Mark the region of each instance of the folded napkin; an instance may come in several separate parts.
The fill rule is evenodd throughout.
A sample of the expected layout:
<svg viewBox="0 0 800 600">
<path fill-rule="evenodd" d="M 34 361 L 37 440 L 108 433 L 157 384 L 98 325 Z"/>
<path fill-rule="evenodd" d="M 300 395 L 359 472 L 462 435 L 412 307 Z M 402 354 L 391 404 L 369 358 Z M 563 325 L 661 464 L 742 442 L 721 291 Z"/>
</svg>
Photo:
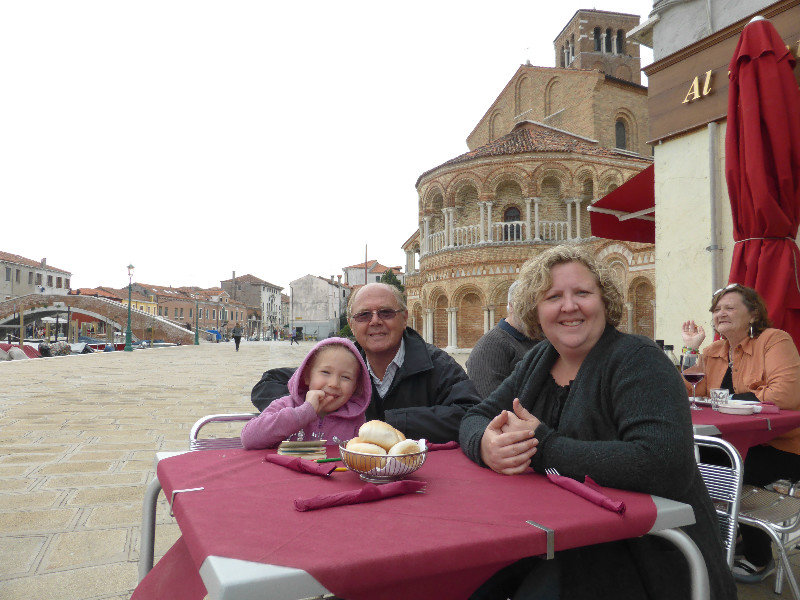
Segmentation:
<svg viewBox="0 0 800 600">
<path fill-rule="evenodd" d="M 428 482 L 412 480 L 404 480 L 378 485 L 367 483 L 360 489 L 325 495 L 321 495 L 310 498 L 299 498 L 294 501 L 296 510 L 302 511 L 369 502 L 420 491 L 426 486 Z"/>
<path fill-rule="evenodd" d="M 571 478 L 559 475 L 547 474 L 547 478 L 553 483 L 588 500 L 597 505 L 617 513 L 623 515 L 625 511 L 625 505 L 623 501 L 616 501 L 609 498 L 605 495 L 599 485 L 586 475 L 584 484 Z"/>
<path fill-rule="evenodd" d="M 269 454 L 264 457 L 264 462 L 268 462 L 279 465 L 298 472 L 313 474 L 321 476 L 328 476 L 338 467 L 337 463 L 317 463 L 313 461 L 290 456 L 274 454 Z"/>
<path fill-rule="evenodd" d="M 444 443 L 432 443 L 428 442 L 426 445 L 428 451 L 444 450 L 455 449 L 460 447 L 459 443 L 455 441 L 452 441 Z"/>
<path fill-rule="evenodd" d="M 780 411 L 779 407 L 773 404 L 774 403 L 765 402 L 760 404 L 760 413 L 764 414 L 765 413 L 779 413 Z"/>
</svg>

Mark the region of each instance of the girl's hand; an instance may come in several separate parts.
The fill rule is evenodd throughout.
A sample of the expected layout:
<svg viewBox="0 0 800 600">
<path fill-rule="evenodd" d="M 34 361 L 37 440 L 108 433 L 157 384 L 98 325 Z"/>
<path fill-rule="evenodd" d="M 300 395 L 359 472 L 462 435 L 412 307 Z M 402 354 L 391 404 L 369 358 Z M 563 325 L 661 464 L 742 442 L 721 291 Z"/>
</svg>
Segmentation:
<svg viewBox="0 0 800 600">
<path fill-rule="evenodd" d="M 486 465 L 496 472 L 509 475 L 522 473 L 528 468 L 531 458 L 535 453 L 539 442 L 533 435 L 533 430 L 528 426 L 523 428 L 516 422 L 520 420 L 518 416 L 507 411 L 503 411 L 488 424 L 481 440 L 481 458 Z M 512 417 L 516 420 L 509 423 Z"/>
<path fill-rule="evenodd" d="M 706 334 L 702 326 L 696 324 L 692 319 L 683 323 L 681 332 L 681 336 L 684 344 L 687 348 L 698 349 L 706 337 Z"/>
<path fill-rule="evenodd" d="M 317 414 L 319 414 L 321 409 L 324 407 L 324 402 L 325 395 L 324 391 L 320 390 L 309 390 L 306 394 L 305 401 L 311 404 Z"/>
</svg>

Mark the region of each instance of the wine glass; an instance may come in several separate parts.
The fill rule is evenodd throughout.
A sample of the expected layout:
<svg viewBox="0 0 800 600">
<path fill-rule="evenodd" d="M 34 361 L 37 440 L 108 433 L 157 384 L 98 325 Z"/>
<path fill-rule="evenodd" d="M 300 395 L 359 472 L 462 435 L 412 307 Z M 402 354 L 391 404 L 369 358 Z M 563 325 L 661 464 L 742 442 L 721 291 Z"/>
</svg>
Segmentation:
<svg viewBox="0 0 800 600">
<path fill-rule="evenodd" d="M 702 410 L 695 402 L 696 394 L 696 386 L 704 377 L 704 364 L 703 355 L 696 353 L 686 353 L 682 358 L 681 369 L 682 375 L 686 381 L 692 385 L 692 395 L 690 408 L 693 410 Z"/>
</svg>

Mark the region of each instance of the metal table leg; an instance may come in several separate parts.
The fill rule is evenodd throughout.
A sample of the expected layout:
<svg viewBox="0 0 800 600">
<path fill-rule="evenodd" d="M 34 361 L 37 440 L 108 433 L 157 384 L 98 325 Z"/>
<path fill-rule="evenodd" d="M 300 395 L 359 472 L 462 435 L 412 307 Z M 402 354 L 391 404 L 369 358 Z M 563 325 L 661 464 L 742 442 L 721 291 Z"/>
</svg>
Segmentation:
<svg viewBox="0 0 800 600">
<path fill-rule="evenodd" d="M 709 600 L 710 596 L 710 588 L 707 569 L 704 559 L 699 549 L 690 537 L 685 532 L 680 529 L 668 529 L 660 531 L 654 531 L 649 534 L 658 536 L 668 540 L 674 544 L 684 555 L 687 560 L 690 569 L 691 585 L 692 585 L 691 596 L 691 600 Z"/>
<path fill-rule="evenodd" d="M 139 581 L 141 581 L 153 567 L 154 557 L 154 542 L 157 501 L 158 496 L 162 488 L 158 478 L 154 477 L 152 481 L 147 485 L 143 502 L 141 533 L 140 536 L 140 552 L 138 568 L 139 576 Z"/>
</svg>

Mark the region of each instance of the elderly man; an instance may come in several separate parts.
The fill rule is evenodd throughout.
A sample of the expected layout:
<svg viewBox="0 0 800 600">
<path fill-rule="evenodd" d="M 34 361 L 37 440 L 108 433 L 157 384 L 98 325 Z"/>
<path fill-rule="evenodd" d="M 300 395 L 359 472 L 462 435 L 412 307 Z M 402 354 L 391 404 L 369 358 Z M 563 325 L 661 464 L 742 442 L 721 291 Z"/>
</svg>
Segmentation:
<svg viewBox="0 0 800 600">
<path fill-rule="evenodd" d="M 528 337 L 522 332 L 523 327 L 516 318 L 513 303 L 513 292 L 519 282 L 514 281 L 508 291 L 507 317 L 503 319 L 492 329 L 478 340 L 466 362 L 467 372 L 482 398 L 487 398 L 512 371 L 514 367 L 539 340 L 535 340 Z"/>
<path fill-rule="evenodd" d="M 348 308 L 348 320 L 359 349 L 366 361 L 372 380 L 372 398 L 365 418 L 382 420 L 397 428 L 410 438 L 424 438 L 432 442 L 444 442 L 458 439 L 460 421 L 466 410 L 481 400 L 475 386 L 457 362 L 445 352 L 425 342 L 415 330 L 406 327 L 408 314 L 402 295 L 394 286 L 373 282 L 357 290 L 350 298 Z M 283 368 L 267 371 L 253 390 L 251 396 L 254 405 L 261 410 L 273 400 L 288 393 L 286 383 L 294 370 Z"/>
</svg>

